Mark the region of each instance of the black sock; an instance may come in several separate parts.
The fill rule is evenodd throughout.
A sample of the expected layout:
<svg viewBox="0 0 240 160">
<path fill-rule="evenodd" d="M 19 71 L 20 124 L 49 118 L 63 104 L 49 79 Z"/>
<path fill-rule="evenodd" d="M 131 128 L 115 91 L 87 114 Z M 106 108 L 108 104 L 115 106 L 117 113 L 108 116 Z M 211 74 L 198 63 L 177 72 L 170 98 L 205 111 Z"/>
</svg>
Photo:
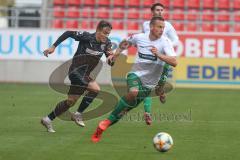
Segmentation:
<svg viewBox="0 0 240 160">
<path fill-rule="evenodd" d="M 56 116 L 54 112 L 53 110 L 48 116 L 50 120 L 53 120 L 57 117 Z"/>
<path fill-rule="evenodd" d="M 70 107 L 71 106 L 67 105 L 67 101 L 65 100 L 60 102 L 59 102 L 56 106 L 54 110 L 48 115 L 49 119 L 53 120 L 58 116 L 67 111 Z"/>
<path fill-rule="evenodd" d="M 80 103 L 79 107 L 77 111 L 81 113 L 88 107 L 97 96 L 99 94 L 96 92 L 88 92 L 84 97 L 82 100 L 81 105 Z"/>
</svg>

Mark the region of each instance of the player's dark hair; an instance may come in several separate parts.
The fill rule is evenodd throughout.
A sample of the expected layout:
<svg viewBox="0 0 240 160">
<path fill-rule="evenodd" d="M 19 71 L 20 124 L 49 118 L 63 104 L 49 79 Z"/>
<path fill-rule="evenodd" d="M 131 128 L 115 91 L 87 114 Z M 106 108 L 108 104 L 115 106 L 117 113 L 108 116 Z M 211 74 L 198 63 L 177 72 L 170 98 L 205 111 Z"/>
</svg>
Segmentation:
<svg viewBox="0 0 240 160">
<path fill-rule="evenodd" d="M 165 7 L 163 4 L 159 3 L 154 3 L 151 7 L 151 11 L 154 11 L 157 6 L 161 6 L 162 8 L 166 8 Z"/>
<path fill-rule="evenodd" d="M 150 25 L 153 25 L 157 20 L 162 21 L 164 21 L 164 18 L 160 16 L 156 16 L 152 17 L 152 19 L 150 21 Z"/>
<path fill-rule="evenodd" d="M 108 28 L 112 29 L 112 27 L 111 23 L 107 22 L 109 21 L 101 20 L 98 24 L 96 30 L 101 30 L 105 27 L 110 27 Z"/>
</svg>

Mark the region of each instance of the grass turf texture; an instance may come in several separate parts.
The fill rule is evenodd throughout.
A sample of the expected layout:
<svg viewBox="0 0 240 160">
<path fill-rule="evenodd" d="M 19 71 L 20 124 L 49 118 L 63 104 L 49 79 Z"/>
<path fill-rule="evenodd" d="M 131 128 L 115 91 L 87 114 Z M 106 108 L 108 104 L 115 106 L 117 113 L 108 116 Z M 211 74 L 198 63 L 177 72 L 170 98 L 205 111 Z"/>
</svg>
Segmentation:
<svg viewBox="0 0 240 160">
<path fill-rule="evenodd" d="M 103 134 L 103 138 L 101 142 L 97 144 L 93 144 L 90 140 L 90 138 L 100 120 L 104 119 L 107 115 L 86 122 L 86 128 L 80 128 L 72 122 L 63 121 L 58 119 L 54 122 L 54 128 L 57 132 L 53 134 L 47 133 L 45 129 L 40 124 L 40 118 L 50 112 L 58 101 L 62 100 L 65 96 L 55 92 L 45 85 L 4 84 L 0 84 L 0 151 L 0 160 L 20 159 L 29 160 L 48 160 L 52 159 L 63 160 L 77 160 L 75 159 L 88 160 L 144 160 L 148 159 L 155 160 L 215 160 L 213 159 L 235 160 L 240 159 L 239 147 L 240 145 L 240 111 L 239 90 L 176 89 L 167 96 L 168 100 L 166 104 L 160 105 L 158 99 L 154 97 L 153 104 L 153 112 L 156 119 L 151 126 L 147 126 L 144 121 L 138 120 L 137 115 L 143 114 L 143 105 L 131 111 L 130 114 L 117 124 L 110 128 Z M 153 148 L 152 141 L 153 136 L 160 131 L 168 132 L 173 137 L 174 143 L 173 149 L 166 153 L 159 153 Z M 102 87 L 102 89 L 110 89 L 107 87 Z M 77 104 L 73 109 L 77 109 Z"/>
</svg>

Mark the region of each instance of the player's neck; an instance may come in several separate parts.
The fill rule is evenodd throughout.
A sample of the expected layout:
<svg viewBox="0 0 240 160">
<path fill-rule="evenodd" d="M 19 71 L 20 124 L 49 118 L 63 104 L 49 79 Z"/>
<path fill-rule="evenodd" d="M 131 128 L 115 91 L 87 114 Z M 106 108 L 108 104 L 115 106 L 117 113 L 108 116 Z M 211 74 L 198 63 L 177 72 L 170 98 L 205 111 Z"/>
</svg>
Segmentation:
<svg viewBox="0 0 240 160">
<path fill-rule="evenodd" d="M 159 38 L 150 33 L 149 35 L 149 39 L 152 41 L 154 41 L 158 39 Z"/>
<path fill-rule="evenodd" d="M 97 42 L 97 43 L 101 43 L 101 40 L 97 34 L 97 31 L 95 34 L 95 38 Z"/>
</svg>

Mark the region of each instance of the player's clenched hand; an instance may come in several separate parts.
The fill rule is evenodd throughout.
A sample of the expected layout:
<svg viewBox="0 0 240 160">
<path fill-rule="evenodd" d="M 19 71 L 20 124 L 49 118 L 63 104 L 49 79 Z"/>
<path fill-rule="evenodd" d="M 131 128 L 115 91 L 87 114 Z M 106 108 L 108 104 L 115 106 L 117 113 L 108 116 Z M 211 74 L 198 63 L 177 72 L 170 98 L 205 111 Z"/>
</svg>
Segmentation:
<svg viewBox="0 0 240 160">
<path fill-rule="evenodd" d="M 51 47 L 45 50 L 44 50 L 43 54 L 44 52 L 44 56 L 48 57 L 48 54 L 50 54 L 54 52 L 55 50 L 55 46 L 51 46 Z"/>
<path fill-rule="evenodd" d="M 113 66 L 116 58 L 114 54 L 112 54 L 108 56 L 107 59 L 107 63 L 111 66 Z"/>
<path fill-rule="evenodd" d="M 125 39 L 119 44 L 119 48 L 122 50 L 124 50 L 128 48 L 129 46 L 130 48 L 130 43 Z"/>
<path fill-rule="evenodd" d="M 112 50 L 108 50 L 107 53 L 108 57 L 109 56 L 114 54 Z"/>
<path fill-rule="evenodd" d="M 152 48 L 150 49 L 152 53 L 156 56 L 158 56 L 159 52 L 156 47 L 152 46 Z"/>
</svg>

